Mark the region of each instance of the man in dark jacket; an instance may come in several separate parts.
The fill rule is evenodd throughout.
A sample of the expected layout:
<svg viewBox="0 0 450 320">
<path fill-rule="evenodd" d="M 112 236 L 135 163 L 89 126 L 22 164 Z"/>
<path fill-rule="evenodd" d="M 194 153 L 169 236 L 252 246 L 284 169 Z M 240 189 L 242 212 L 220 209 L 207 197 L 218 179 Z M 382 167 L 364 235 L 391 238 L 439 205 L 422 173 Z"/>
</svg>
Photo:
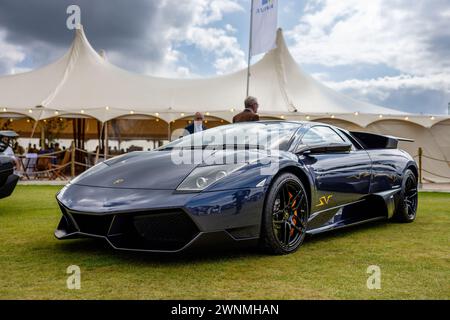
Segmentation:
<svg viewBox="0 0 450 320">
<path fill-rule="evenodd" d="M 251 96 L 247 97 L 244 103 L 245 107 L 244 111 L 238 114 L 233 117 L 233 123 L 241 122 L 254 121 L 259 121 L 259 116 L 257 112 L 259 105 L 256 98 Z"/>
<path fill-rule="evenodd" d="M 194 121 L 185 128 L 186 131 L 190 134 L 203 131 L 207 129 L 207 128 L 203 123 L 204 117 L 202 113 L 198 112 L 196 112 L 194 117 Z"/>
</svg>

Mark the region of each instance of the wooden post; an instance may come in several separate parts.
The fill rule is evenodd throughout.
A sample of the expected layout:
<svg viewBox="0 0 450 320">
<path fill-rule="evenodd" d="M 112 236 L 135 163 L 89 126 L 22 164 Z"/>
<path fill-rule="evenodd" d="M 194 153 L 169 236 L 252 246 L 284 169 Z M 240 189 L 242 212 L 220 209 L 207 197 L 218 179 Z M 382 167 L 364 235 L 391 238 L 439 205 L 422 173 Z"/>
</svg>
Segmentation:
<svg viewBox="0 0 450 320">
<path fill-rule="evenodd" d="M 171 141 L 171 121 L 169 121 L 168 124 L 168 137 L 167 139 L 170 143 Z"/>
<path fill-rule="evenodd" d="M 423 150 L 420 146 L 419 148 L 418 151 L 419 165 L 418 163 L 419 167 L 419 184 L 422 185 L 422 162 Z"/>
<path fill-rule="evenodd" d="M 45 123 L 43 122 L 41 122 L 41 132 L 40 143 L 40 147 L 43 149 L 45 149 Z"/>
<path fill-rule="evenodd" d="M 104 160 L 107 160 L 107 158 L 109 151 L 109 144 L 108 127 L 108 121 L 105 121 L 105 139 L 104 156 Z"/>
<path fill-rule="evenodd" d="M 75 158 L 76 152 L 75 147 L 75 143 L 76 142 L 72 141 L 71 148 L 71 176 L 74 177 L 75 177 Z"/>
</svg>

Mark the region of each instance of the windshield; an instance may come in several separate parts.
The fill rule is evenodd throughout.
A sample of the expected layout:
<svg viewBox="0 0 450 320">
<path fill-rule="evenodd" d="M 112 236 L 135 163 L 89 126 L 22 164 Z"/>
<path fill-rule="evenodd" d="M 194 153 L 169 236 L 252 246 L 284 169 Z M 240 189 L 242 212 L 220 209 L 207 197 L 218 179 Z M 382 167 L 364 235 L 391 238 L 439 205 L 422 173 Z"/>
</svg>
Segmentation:
<svg viewBox="0 0 450 320">
<path fill-rule="evenodd" d="M 245 149 L 288 150 L 293 135 L 299 127 L 299 124 L 286 122 L 250 122 L 221 126 L 210 129 L 183 137 L 168 144 L 158 149 L 159 150 L 183 149 L 212 148 L 222 148 L 226 149 L 230 148 Z"/>
</svg>

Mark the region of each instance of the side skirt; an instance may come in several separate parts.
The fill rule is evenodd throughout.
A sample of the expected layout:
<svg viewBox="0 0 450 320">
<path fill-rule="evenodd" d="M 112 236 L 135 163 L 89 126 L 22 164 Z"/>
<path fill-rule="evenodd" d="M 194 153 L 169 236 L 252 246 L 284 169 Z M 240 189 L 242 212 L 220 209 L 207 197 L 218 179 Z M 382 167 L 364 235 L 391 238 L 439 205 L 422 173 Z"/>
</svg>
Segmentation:
<svg viewBox="0 0 450 320">
<path fill-rule="evenodd" d="M 327 222 L 322 224 L 307 231 L 307 234 L 315 234 L 328 231 L 356 225 L 369 222 L 387 219 L 391 218 L 394 212 L 395 208 L 396 195 L 402 190 L 398 188 L 394 188 L 394 189 L 370 195 L 359 201 L 341 207 L 328 209 L 327 211 L 333 215 Z M 322 212 L 321 214 L 326 216 L 327 212 Z M 332 210 L 336 210 L 334 215 Z"/>
<path fill-rule="evenodd" d="M 333 224 L 310 230 L 309 230 L 305 233 L 312 235 L 321 233 L 333 230 L 335 230 L 367 223 L 381 220 L 385 220 L 388 219 L 384 216 L 380 216 L 380 217 L 371 218 L 366 220 L 358 220 L 354 222 L 347 221 L 346 223 L 340 222 Z"/>
</svg>

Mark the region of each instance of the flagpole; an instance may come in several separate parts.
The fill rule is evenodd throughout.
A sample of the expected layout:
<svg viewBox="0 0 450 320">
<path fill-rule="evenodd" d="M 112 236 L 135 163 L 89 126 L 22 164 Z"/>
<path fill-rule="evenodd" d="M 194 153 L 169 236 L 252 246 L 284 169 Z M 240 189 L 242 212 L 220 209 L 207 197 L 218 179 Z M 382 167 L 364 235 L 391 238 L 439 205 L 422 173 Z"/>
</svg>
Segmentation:
<svg viewBox="0 0 450 320">
<path fill-rule="evenodd" d="M 253 4 L 254 0 L 251 0 L 251 8 L 250 13 L 251 11 L 250 18 L 250 26 L 249 45 L 248 58 L 247 77 L 246 96 L 247 97 L 249 96 L 249 92 L 250 76 L 250 65 L 251 61 L 252 41 L 252 36 L 253 12 Z"/>
</svg>

